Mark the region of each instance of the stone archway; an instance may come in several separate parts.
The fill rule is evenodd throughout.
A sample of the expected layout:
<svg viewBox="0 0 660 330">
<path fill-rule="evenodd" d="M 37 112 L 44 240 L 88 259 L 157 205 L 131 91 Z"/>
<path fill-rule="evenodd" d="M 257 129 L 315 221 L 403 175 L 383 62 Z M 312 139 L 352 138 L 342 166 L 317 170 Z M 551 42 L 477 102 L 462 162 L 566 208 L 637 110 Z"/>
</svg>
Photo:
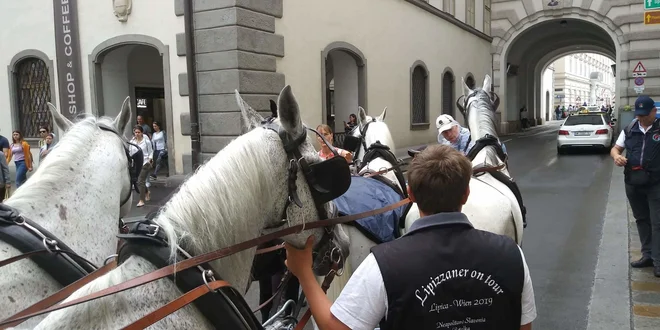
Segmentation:
<svg viewBox="0 0 660 330">
<path fill-rule="evenodd" d="M 163 128 L 169 136 L 167 145 L 168 157 L 168 169 L 169 175 L 175 174 L 175 151 L 170 69 L 169 47 L 154 37 L 143 35 L 132 34 L 113 37 L 96 46 L 89 56 L 90 90 L 92 107 L 92 113 L 98 116 L 103 115 L 111 116 L 116 115 L 125 97 L 130 95 L 131 99 L 133 121 L 138 114 L 145 115 L 139 112 L 142 107 L 150 108 L 149 117 L 145 120 L 148 124 L 154 121 L 164 122 Z M 140 95 L 146 102 L 137 103 L 136 94 Z M 141 74 L 133 74 L 139 70 Z"/>
<path fill-rule="evenodd" d="M 341 135 L 344 131 L 341 123 L 348 120 L 349 114 L 353 113 L 357 114 L 358 105 L 368 111 L 367 102 L 367 84 L 366 57 L 357 47 L 345 42 L 333 42 L 322 51 L 321 58 L 322 96 L 322 117 L 329 126 L 335 130 L 335 136 L 341 139 Z"/>
<path fill-rule="evenodd" d="M 558 48 L 574 47 L 580 45 L 589 47 L 598 46 L 602 49 L 607 49 L 608 57 L 614 58 L 618 70 L 625 74 L 616 74 L 617 90 L 617 104 L 625 104 L 631 96 L 632 88 L 627 88 L 629 76 L 628 72 L 639 58 L 657 58 L 657 51 L 630 51 L 630 40 L 655 39 L 651 35 L 638 32 L 623 32 L 620 25 L 633 23 L 642 24 L 642 15 L 629 13 L 625 7 L 635 6 L 631 1 L 613 2 L 601 2 L 583 1 L 575 7 L 572 1 L 562 1 L 559 6 L 549 7 L 547 1 L 516 0 L 493 3 L 492 28 L 493 41 L 491 51 L 493 55 L 494 85 L 495 91 L 502 95 L 502 121 L 501 129 L 505 133 L 516 129 L 510 126 L 513 122 L 516 115 L 513 111 L 523 102 L 537 106 L 542 106 L 542 98 L 540 90 L 539 66 L 544 67 L 548 63 L 540 58 L 553 51 L 539 43 L 537 47 L 529 47 L 525 49 L 528 57 L 535 57 L 523 62 L 511 63 L 511 55 L 520 51 L 521 47 L 515 44 L 533 34 L 547 45 L 553 45 Z M 660 88 L 646 86 L 649 92 L 660 94 Z M 529 86 L 527 90 L 516 86 Z M 531 54 L 535 49 L 538 54 Z M 576 30 L 575 25 L 582 28 Z"/>
</svg>

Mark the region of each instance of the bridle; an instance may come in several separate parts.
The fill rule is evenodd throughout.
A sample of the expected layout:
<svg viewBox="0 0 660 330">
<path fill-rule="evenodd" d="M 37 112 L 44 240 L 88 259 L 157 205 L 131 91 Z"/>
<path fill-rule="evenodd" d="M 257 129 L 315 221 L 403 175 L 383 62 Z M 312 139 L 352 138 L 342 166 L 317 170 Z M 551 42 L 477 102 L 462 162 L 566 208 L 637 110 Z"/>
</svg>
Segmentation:
<svg viewBox="0 0 660 330">
<path fill-rule="evenodd" d="M 142 149 L 138 146 L 132 142 L 128 141 L 116 131 L 116 130 L 101 124 L 96 124 L 100 129 L 104 131 L 110 132 L 116 135 L 122 142 L 123 147 L 127 162 L 128 171 L 129 179 L 129 187 L 128 194 L 124 197 L 120 199 L 120 208 L 124 206 L 128 202 L 132 195 L 131 178 L 130 174 L 132 169 L 138 165 L 134 161 L 130 154 L 129 148 L 125 145 L 130 145 L 136 148 L 138 153 L 142 154 Z"/>
<path fill-rule="evenodd" d="M 345 136 L 344 141 L 344 147 L 348 150 L 354 152 L 354 163 L 360 168 L 359 160 L 360 148 L 361 145 L 365 153 L 368 152 L 368 147 L 366 144 L 366 133 L 370 124 L 376 122 L 376 119 L 372 117 L 371 120 L 367 121 L 363 126 L 357 125 Z M 359 132 L 359 136 L 354 136 L 355 129 Z"/>
<path fill-rule="evenodd" d="M 456 101 L 456 105 L 463 115 L 469 130 L 469 122 L 467 121 L 468 115 L 467 111 L 469 108 L 470 99 L 477 95 L 480 90 L 475 90 L 466 97 L 465 95 L 460 96 Z M 489 94 L 491 102 L 493 103 L 493 112 L 498 108 L 500 101 L 499 96 L 494 92 L 486 92 Z"/>
</svg>

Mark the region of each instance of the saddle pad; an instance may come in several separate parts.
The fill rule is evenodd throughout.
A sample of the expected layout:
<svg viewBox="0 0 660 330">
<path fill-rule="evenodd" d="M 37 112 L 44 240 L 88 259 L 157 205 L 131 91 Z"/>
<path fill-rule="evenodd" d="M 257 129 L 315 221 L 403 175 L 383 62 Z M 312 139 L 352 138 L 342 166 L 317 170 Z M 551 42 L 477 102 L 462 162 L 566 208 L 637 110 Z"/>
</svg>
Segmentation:
<svg viewBox="0 0 660 330">
<path fill-rule="evenodd" d="M 350 215 L 373 210 L 381 208 L 394 203 L 399 202 L 402 198 L 395 190 L 383 183 L 375 179 L 358 176 L 352 176 L 350 188 L 342 195 L 333 201 L 337 208 L 340 215 Z M 377 239 L 377 243 L 382 243 L 391 241 L 399 236 L 397 230 L 398 222 L 406 207 L 405 205 L 396 209 L 380 214 L 358 220 L 353 223 L 354 225 L 370 234 L 371 238 Z"/>
</svg>

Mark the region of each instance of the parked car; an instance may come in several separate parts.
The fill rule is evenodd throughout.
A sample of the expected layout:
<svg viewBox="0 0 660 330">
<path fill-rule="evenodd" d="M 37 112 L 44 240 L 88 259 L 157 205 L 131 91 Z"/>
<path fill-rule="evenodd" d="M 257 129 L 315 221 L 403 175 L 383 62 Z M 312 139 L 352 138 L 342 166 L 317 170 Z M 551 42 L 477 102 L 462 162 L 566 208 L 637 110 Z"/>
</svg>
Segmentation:
<svg viewBox="0 0 660 330">
<path fill-rule="evenodd" d="M 558 131 L 557 146 L 557 150 L 558 154 L 563 154 L 566 149 L 571 148 L 601 148 L 605 150 L 609 150 L 613 143 L 613 127 L 616 121 L 615 119 L 608 120 L 607 113 L 588 113 L 586 114 L 579 114 L 568 117 L 563 123 Z"/>
</svg>

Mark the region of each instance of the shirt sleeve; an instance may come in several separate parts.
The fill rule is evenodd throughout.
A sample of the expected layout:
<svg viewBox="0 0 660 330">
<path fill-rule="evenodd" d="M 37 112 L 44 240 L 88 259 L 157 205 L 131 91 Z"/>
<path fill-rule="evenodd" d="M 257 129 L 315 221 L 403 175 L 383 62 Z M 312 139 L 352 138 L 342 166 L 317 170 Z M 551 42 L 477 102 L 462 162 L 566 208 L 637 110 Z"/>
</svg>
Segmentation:
<svg viewBox="0 0 660 330">
<path fill-rule="evenodd" d="M 1 177 L 4 184 L 7 184 L 11 182 L 9 170 L 6 159 L 3 155 L 3 157 L 0 157 L 0 163 Z M 0 196 L 0 199 L 5 197 L 4 196 Z"/>
<path fill-rule="evenodd" d="M 335 317 L 352 330 L 374 330 L 387 313 L 387 296 L 382 276 L 377 262 L 373 254 L 369 254 L 365 259 L 358 267 L 339 296 L 331 307 L 331 312 Z"/>
<path fill-rule="evenodd" d="M 521 318 L 520 325 L 524 325 L 532 322 L 537 316 L 536 306 L 535 303 L 535 299 L 532 282 L 529 270 L 522 249 L 518 247 L 520 251 L 524 267 L 524 282 L 521 300 Z"/>
<path fill-rule="evenodd" d="M 622 130 L 617 139 L 615 143 L 616 145 L 620 147 L 625 148 L 625 144 L 624 144 L 626 136 L 625 137 L 625 132 L 626 131 Z"/>
</svg>

